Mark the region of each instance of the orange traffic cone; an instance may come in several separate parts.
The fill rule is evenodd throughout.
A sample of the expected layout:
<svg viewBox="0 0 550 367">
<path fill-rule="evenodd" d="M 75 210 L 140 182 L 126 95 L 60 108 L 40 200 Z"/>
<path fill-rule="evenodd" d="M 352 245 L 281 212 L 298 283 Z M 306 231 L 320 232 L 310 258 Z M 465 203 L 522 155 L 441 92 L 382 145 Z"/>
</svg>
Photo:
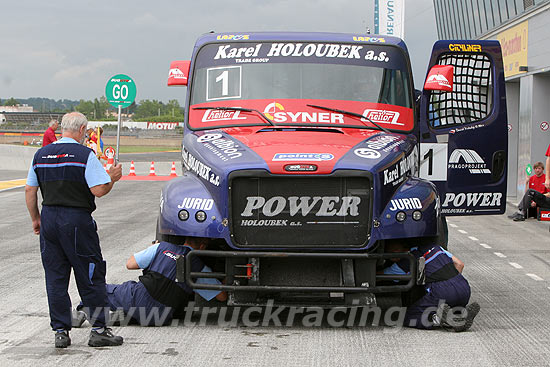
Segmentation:
<svg viewBox="0 0 550 367">
<path fill-rule="evenodd" d="M 154 161 L 152 161 L 151 164 L 149 176 L 156 176 L 155 172 Z"/>
<path fill-rule="evenodd" d="M 129 176 L 136 176 L 135 169 L 134 161 L 131 161 L 130 170 L 128 177 Z"/>
<path fill-rule="evenodd" d="M 105 169 L 108 171 L 109 170 L 112 165 L 113 167 L 114 162 L 114 158 L 113 157 L 109 157 L 111 158 L 108 158 L 107 163 L 105 167 Z"/>
<path fill-rule="evenodd" d="M 170 175 L 170 177 L 177 177 L 176 169 L 175 164 L 175 162 L 172 162 L 171 170 Z"/>
</svg>

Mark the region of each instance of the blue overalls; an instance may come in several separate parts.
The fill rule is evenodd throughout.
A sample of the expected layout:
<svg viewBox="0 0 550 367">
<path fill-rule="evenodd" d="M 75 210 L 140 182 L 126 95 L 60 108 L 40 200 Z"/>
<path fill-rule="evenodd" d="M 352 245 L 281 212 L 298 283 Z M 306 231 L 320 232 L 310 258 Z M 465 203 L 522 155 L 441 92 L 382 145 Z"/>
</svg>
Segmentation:
<svg viewBox="0 0 550 367">
<path fill-rule="evenodd" d="M 176 310 L 180 311 L 193 296 L 193 290 L 185 283 L 176 281 L 176 255 L 185 255 L 192 249 L 189 247 L 176 245 L 166 242 L 160 242 L 134 255 L 139 266 L 144 270 L 139 282 L 129 281 L 119 284 L 107 284 L 108 299 L 111 310 L 122 309 L 126 315 L 134 319 L 143 326 L 158 326 L 165 325 L 171 321 Z M 194 257 L 191 266 L 191 272 L 209 272 L 210 270 L 199 258 Z M 196 292 L 207 300 L 214 298 L 220 291 L 213 291 L 197 290 Z M 203 278 L 196 281 L 200 283 L 221 284 L 217 279 L 207 279 Z"/>
<path fill-rule="evenodd" d="M 107 304 L 105 282 L 106 264 L 102 257 L 96 224 L 91 215 L 95 208 L 94 197 L 89 188 L 96 185 L 110 182 L 110 178 L 90 149 L 79 144 L 74 139 L 64 138 L 38 150 L 34 157 L 27 181 L 30 186 L 39 186 L 43 197 L 40 233 L 40 248 L 42 261 L 45 272 L 47 294 L 52 330 L 70 330 L 72 323 L 71 301 L 67 291 L 72 267 L 78 290 L 84 306 L 89 308 L 94 328 L 105 326 L 104 308 Z"/>
<path fill-rule="evenodd" d="M 434 308 L 430 315 L 434 314 L 436 309 L 441 301 L 452 307 L 460 306 L 464 307 L 468 304 L 471 293 L 470 287 L 466 279 L 458 272 L 453 263 L 451 254 L 443 249 L 439 246 L 425 246 L 420 248 L 416 247 L 411 249 L 411 252 L 416 258 L 425 257 L 425 269 L 426 283 L 424 287 L 426 294 L 407 308 L 405 319 L 405 326 L 410 326 L 422 329 L 429 329 L 433 327 L 430 319 L 426 320 L 427 314 L 422 321 L 423 313 L 430 307 Z M 403 260 L 393 264 L 390 271 L 384 273 L 405 274 L 410 272 L 408 260 Z"/>
</svg>

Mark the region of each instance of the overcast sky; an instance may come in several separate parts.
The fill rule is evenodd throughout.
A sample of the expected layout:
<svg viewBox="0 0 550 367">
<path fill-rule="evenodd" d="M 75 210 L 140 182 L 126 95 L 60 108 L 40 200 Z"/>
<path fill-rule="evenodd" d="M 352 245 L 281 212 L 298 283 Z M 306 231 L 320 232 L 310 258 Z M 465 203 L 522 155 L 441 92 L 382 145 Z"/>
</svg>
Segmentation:
<svg viewBox="0 0 550 367">
<path fill-rule="evenodd" d="M 0 99 L 39 97 L 76 100 L 97 98 L 104 95 L 106 82 L 110 76 L 121 73 L 129 75 L 135 80 L 137 87 L 137 100 L 154 99 L 166 102 L 171 99 L 178 99 L 183 105 L 185 89 L 165 87 L 170 61 L 190 58 L 196 37 L 211 30 L 219 32 L 284 31 L 320 31 L 365 34 L 367 26 L 374 31 L 374 0 L 240 0 L 224 1 L 202 0 L 157 1 L 127 0 L 96 1 L 18 0 L 2 2 L 0 24 Z M 424 78 L 431 48 L 437 37 L 432 0 L 408 0 L 405 15 L 405 37 L 411 56 L 416 85 Z"/>
</svg>

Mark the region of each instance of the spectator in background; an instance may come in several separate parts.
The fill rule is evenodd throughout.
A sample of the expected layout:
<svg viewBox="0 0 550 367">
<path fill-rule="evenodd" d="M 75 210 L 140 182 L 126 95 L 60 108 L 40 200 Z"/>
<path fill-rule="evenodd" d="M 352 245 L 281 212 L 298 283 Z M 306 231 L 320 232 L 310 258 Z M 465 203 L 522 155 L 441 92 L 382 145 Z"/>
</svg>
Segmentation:
<svg viewBox="0 0 550 367">
<path fill-rule="evenodd" d="M 58 121 L 53 119 L 49 122 L 49 126 L 48 129 L 44 132 L 43 137 L 43 141 L 42 146 L 45 146 L 53 142 L 57 141 L 57 136 L 56 138 L 55 132 L 57 129 L 59 125 Z"/>
<path fill-rule="evenodd" d="M 539 194 L 546 195 L 549 191 L 545 185 L 546 177 L 544 173 L 544 165 L 542 162 L 538 162 L 533 165 L 534 175 L 528 178 L 526 184 L 526 191 L 521 201 L 518 206 L 518 211 L 510 216 L 508 217 L 516 221 L 524 221 L 528 215 L 528 211 L 530 207 L 536 208 L 545 202 L 544 198 L 537 200 L 533 198 Z"/>
<path fill-rule="evenodd" d="M 550 143 L 549 145 L 546 152 L 546 173 L 545 186 L 548 191 L 550 191 Z"/>
<path fill-rule="evenodd" d="M 99 158 L 102 154 L 104 145 L 102 137 L 103 133 L 103 129 L 100 127 L 98 127 L 97 130 L 90 128 L 87 130 L 87 134 L 86 145 L 91 148 L 95 152 L 97 157 Z M 98 132 L 99 134 L 99 144 L 98 141 Z"/>
</svg>

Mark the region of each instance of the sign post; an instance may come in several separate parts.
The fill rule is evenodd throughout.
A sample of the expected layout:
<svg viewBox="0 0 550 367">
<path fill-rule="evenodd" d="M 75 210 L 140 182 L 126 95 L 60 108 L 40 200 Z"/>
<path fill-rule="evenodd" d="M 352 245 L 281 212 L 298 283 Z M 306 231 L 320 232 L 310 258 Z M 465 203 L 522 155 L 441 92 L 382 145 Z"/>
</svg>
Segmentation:
<svg viewBox="0 0 550 367">
<path fill-rule="evenodd" d="M 134 81 L 129 76 L 122 74 L 118 74 L 109 78 L 105 90 L 105 94 L 108 101 L 112 106 L 118 108 L 117 144 L 116 149 L 116 160 L 118 163 L 119 157 L 120 133 L 121 125 L 121 109 L 130 106 L 135 100 L 137 89 Z"/>
</svg>

